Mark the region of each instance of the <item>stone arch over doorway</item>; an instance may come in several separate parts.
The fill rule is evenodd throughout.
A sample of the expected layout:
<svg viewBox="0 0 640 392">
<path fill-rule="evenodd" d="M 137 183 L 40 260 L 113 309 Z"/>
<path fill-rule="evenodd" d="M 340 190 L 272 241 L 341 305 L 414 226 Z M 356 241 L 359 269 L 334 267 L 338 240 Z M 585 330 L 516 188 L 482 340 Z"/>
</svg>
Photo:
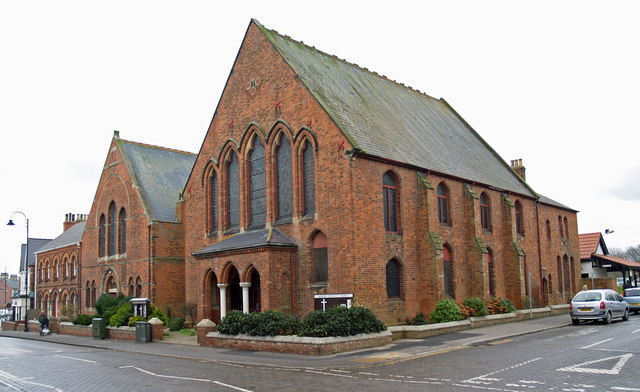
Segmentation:
<svg viewBox="0 0 640 392">
<path fill-rule="evenodd" d="M 218 285 L 218 279 L 214 271 L 209 268 L 204 275 L 203 284 L 203 318 L 207 318 L 217 323 L 220 321 L 220 289 Z"/>
</svg>

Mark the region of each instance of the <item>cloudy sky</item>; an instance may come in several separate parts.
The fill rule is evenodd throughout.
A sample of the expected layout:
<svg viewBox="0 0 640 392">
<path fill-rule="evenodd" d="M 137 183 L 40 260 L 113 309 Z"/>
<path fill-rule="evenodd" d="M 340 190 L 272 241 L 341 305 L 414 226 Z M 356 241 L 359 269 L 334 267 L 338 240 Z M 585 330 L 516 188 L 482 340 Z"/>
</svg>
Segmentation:
<svg viewBox="0 0 640 392">
<path fill-rule="evenodd" d="M 313 4 L 297 1 L 226 1 L 222 7 L 213 1 L 115 1 L 5 1 L 0 3 L 0 197 L 0 271 L 18 272 L 19 246 L 26 236 L 23 216 L 16 215 L 14 228 L 4 224 L 16 209 L 28 215 L 31 238 L 54 238 L 60 234 L 65 213 L 89 213 L 114 129 L 123 139 L 198 152 L 251 17 L 270 28 L 439 98 L 444 98 L 507 162 L 520 157 L 527 169 L 527 181 L 536 191 L 578 210 L 579 233 L 616 231 L 604 237 L 610 249 L 640 245 L 640 192 L 639 127 L 640 90 L 639 3 L 632 1 L 358 1 L 324 1 Z"/>
</svg>

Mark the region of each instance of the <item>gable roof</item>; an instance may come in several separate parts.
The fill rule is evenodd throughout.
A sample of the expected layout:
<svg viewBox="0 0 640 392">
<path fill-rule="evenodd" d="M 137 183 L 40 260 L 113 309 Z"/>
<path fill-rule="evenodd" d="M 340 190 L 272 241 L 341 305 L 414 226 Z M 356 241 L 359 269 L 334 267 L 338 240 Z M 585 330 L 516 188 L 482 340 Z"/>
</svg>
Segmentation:
<svg viewBox="0 0 640 392">
<path fill-rule="evenodd" d="M 28 260 L 28 266 L 31 266 L 35 264 L 35 253 L 42 247 L 52 240 L 50 239 L 46 239 L 28 238 L 28 253 L 29 251 Z M 25 264 L 24 266 L 26 248 L 26 244 L 21 244 L 20 268 L 20 272 L 24 270 Z"/>
<path fill-rule="evenodd" d="M 413 89 L 303 44 L 264 27 L 257 21 L 253 20 L 297 75 L 354 147 L 357 153 L 389 160 L 479 183 L 533 197 L 538 197 L 484 140 L 442 99 L 436 99 Z"/>
<path fill-rule="evenodd" d="M 196 155 L 191 153 L 150 145 L 123 140 L 116 133 L 115 137 L 133 181 L 138 189 L 146 212 L 150 219 L 165 221 L 176 221 L 176 205 L 179 195 L 187 180 L 196 159 Z"/>
<path fill-rule="evenodd" d="M 81 242 L 84 231 L 86 224 L 86 220 L 76 223 L 63 232 L 63 233 L 54 239 L 50 241 L 42 247 L 35 253 L 39 253 L 60 248 L 71 245 L 77 244 Z"/>
<path fill-rule="evenodd" d="M 579 234 L 580 259 L 590 259 L 593 254 L 595 254 L 602 239 L 601 233 L 598 232 L 594 233 Z M 602 240 L 603 244 L 603 249 L 606 255 L 607 253 L 606 246 Z"/>
<path fill-rule="evenodd" d="M 195 258 L 204 257 L 225 252 L 249 249 L 269 247 L 280 248 L 298 248 L 296 242 L 292 239 L 278 230 L 270 228 L 266 229 L 249 231 L 233 235 L 212 245 L 197 251 L 192 254 Z"/>
</svg>

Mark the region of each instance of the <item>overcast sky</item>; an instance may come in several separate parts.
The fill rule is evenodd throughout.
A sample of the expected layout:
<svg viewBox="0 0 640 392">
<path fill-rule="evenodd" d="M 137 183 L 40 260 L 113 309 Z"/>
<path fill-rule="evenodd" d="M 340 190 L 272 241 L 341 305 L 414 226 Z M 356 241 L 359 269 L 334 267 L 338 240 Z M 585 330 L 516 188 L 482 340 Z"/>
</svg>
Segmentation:
<svg viewBox="0 0 640 392">
<path fill-rule="evenodd" d="M 19 247 L 26 237 L 23 216 L 14 215 L 16 227 L 4 225 L 16 209 L 28 215 L 31 238 L 54 238 L 61 234 L 65 213 L 89 213 L 114 129 L 123 139 L 198 152 L 251 17 L 274 30 L 438 98 L 442 97 L 507 161 L 523 158 L 528 183 L 539 193 L 578 210 L 579 233 L 616 231 L 605 237 L 609 249 L 640 245 L 640 163 L 639 156 L 640 60 L 640 3 L 632 1 L 389 1 L 324 1 L 313 4 L 299 1 L 244 1 L 219 3 L 212 1 L 4 1 L 0 3 L 0 180 L 0 271 L 18 272 Z"/>
</svg>

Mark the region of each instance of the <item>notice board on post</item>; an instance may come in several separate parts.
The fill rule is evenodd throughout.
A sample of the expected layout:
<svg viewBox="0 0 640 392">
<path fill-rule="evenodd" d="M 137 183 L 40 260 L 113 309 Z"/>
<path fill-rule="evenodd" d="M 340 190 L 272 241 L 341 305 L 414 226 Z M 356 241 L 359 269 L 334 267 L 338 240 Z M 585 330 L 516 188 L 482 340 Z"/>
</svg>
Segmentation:
<svg viewBox="0 0 640 392">
<path fill-rule="evenodd" d="M 353 298 L 353 294 L 315 294 L 314 297 L 314 310 L 322 310 L 324 311 L 331 308 L 339 306 L 343 306 L 349 308 L 351 307 L 351 302 Z"/>
</svg>

